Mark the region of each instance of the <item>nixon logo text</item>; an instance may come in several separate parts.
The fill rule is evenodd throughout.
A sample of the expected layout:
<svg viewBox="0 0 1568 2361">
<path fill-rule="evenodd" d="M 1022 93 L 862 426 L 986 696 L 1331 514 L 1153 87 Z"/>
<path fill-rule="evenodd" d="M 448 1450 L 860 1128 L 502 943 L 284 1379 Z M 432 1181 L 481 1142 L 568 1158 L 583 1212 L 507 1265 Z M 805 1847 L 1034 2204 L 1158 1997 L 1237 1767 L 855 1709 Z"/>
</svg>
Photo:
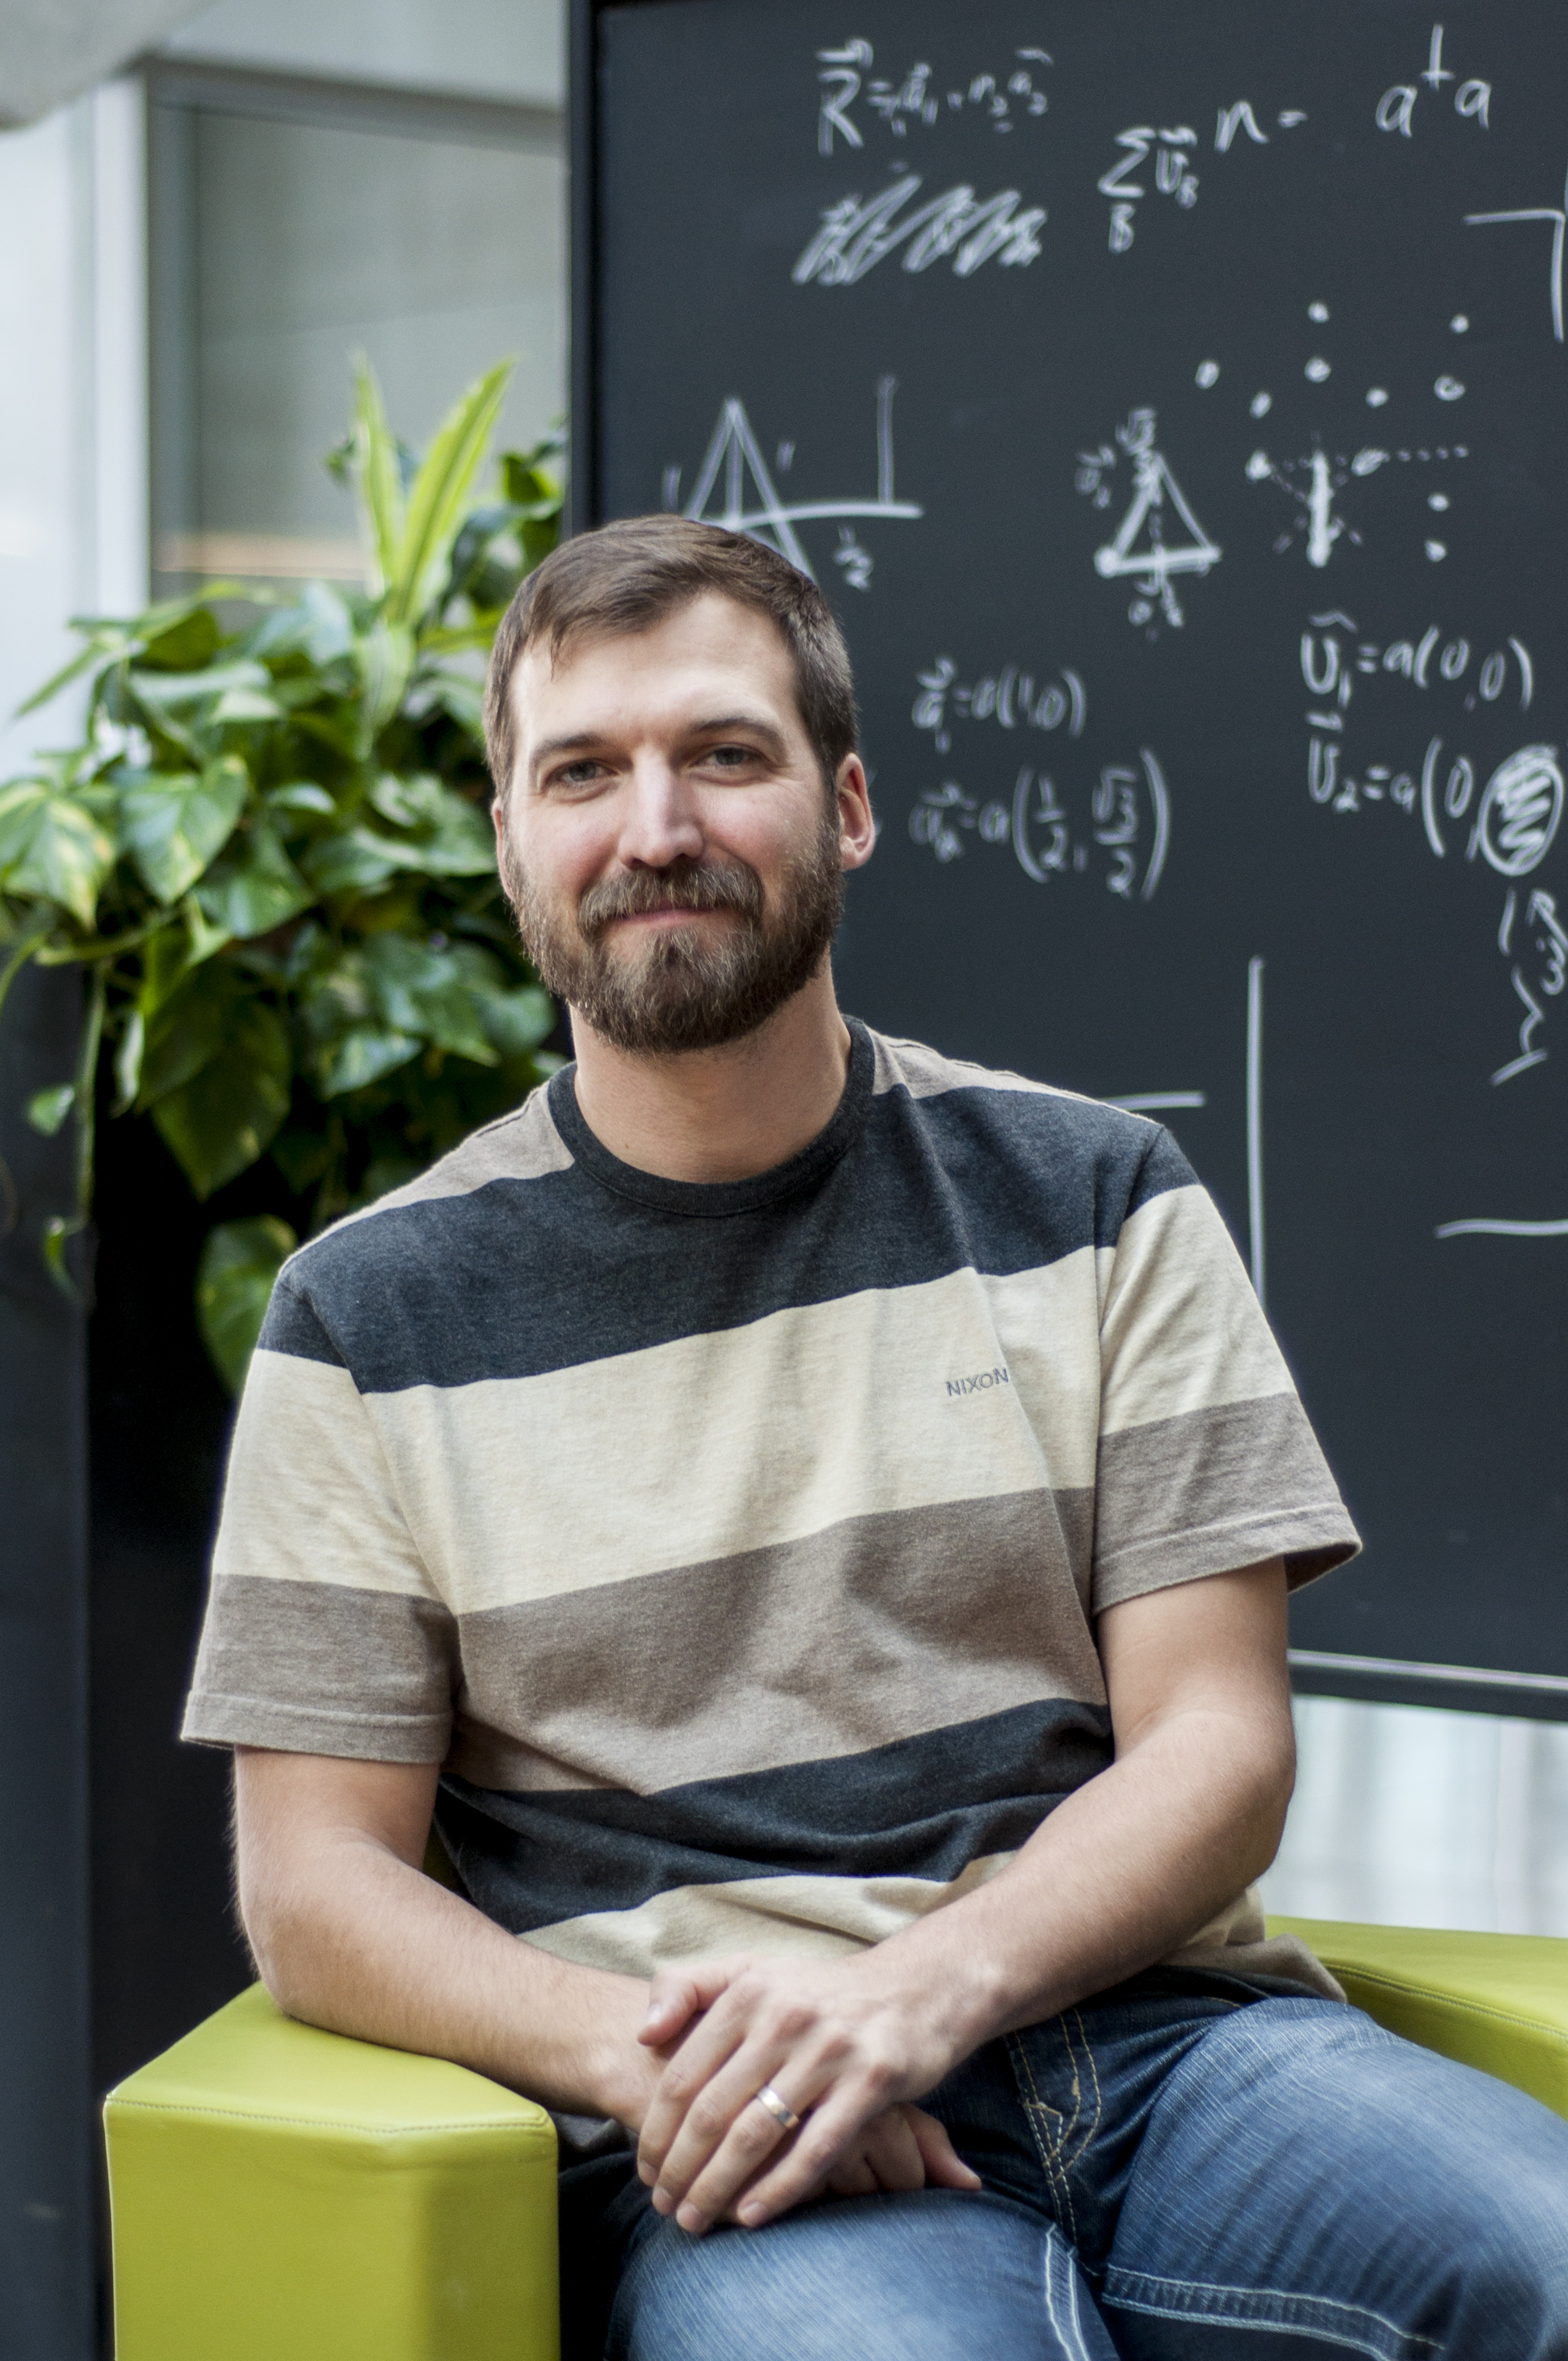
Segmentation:
<svg viewBox="0 0 1568 2361">
<path fill-rule="evenodd" d="M 1011 1383 L 1006 1367 L 998 1366 L 972 1376 L 947 1381 L 947 1393 L 949 1398 L 959 1398 Z"/>
</svg>

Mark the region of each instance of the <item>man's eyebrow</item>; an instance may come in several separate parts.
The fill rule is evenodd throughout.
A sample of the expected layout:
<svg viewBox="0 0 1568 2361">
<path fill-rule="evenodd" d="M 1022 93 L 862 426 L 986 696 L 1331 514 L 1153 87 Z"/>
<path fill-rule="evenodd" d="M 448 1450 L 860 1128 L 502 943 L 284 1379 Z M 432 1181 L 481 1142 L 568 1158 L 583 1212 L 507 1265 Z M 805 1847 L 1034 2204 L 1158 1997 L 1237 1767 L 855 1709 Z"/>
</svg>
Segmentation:
<svg viewBox="0 0 1568 2361">
<path fill-rule="evenodd" d="M 776 744 L 784 742 L 784 733 L 775 722 L 763 716 L 741 711 L 703 719 L 692 724 L 693 736 L 709 736 L 734 730 L 750 732 L 763 737 Z"/>
<path fill-rule="evenodd" d="M 578 752 L 598 746 L 604 742 L 598 733 L 584 731 L 543 741 L 530 752 L 529 771 L 535 774 L 549 761 L 563 752 Z"/>
<path fill-rule="evenodd" d="M 731 731 L 749 732 L 766 740 L 773 749 L 785 743 L 784 730 L 765 716 L 740 711 L 703 719 L 690 724 L 688 735 L 700 738 L 719 736 Z M 544 740 L 530 752 L 528 769 L 533 776 L 559 754 L 596 750 L 607 742 L 603 733 L 584 731 Z"/>
</svg>

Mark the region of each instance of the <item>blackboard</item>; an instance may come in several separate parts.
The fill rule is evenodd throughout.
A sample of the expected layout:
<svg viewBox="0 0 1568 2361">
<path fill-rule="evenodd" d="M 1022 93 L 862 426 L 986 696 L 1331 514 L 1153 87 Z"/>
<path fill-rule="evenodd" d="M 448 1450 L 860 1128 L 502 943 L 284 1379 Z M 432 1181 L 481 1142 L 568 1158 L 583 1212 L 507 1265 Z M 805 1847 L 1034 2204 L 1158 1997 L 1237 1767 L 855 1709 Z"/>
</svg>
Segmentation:
<svg viewBox="0 0 1568 2361">
<path fill-rule="evenodd" d="M 582 0 L 575 35 L 575 459 L 579 521 L 674 508 L 769 536 L 828 590 L 855 656 L 881 841 L 851 891 L 838 966 L 843 1002 L 879 1027 L 1163 1115 L 1219 1200 L 1255 1277 L 1368 1545 L 1361 1563 L 1301 1597 L 1293 1632 L 1300 1686 L 1568 1716 L 1568 1477 L 1563 1470 L 1568 1264 L 1568 921 L 1564 268 L 1568 21 L 1553 0 L 1414 6 L 1404 0 L 656 0 L 597 9 Z"/>
</svg>

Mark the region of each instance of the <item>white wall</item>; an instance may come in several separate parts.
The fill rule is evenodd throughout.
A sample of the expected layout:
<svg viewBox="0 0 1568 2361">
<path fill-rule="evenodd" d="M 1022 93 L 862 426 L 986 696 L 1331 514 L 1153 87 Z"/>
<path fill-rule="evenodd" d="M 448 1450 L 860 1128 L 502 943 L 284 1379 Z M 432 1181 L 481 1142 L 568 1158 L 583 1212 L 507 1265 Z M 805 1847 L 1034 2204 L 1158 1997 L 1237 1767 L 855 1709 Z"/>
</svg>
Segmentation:
<svg viewBox="0 0 1568 2361">
<path fill-rule="evenodd" d="M 66 620 L 72 613 L 136 610 L 147 596 L 144 213 L 140 87 L 116 82 L 23 130 L 0 135 L 0 778 L 10 776 L 37 746 L 69 742 L 73 715 L 63 703 L 18 723 L 15 708 L 74 648 Z"/>
<path fill-rule="evenodd" d="M 217 0 L 164 43 L 162 54 L 313 77 L 337 78 L 549 106 L 563 104 L 565 82 L 565 0 Z"/>
<path fill-rule="evenodd" d="M 1568 1725 L 1412 1707 L 1378 1707 L 1321 1697 L 1295 1701 L 1299 1773 L 1281 1852 L 1263 1885 L 1266 1907 L 1277 1913 L 1355 1921 L 1568 1937 Z"/>
</svg>

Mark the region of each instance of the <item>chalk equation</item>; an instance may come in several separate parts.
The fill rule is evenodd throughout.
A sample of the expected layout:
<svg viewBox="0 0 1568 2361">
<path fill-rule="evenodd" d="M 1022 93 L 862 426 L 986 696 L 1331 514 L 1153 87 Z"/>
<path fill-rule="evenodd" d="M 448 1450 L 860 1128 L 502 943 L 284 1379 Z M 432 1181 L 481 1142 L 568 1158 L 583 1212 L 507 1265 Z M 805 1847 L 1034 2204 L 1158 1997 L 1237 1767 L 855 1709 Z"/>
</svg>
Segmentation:
<svg viewBox="0 0 1568 2361">
<path fill-rule="evenodd" d="M 683 512 L 690 519 L 719 524 L 770 545 L 809 578 L 817 578 L 795 527 L 810 522 L 833 522 L 839 527 L 835 560 L 848 586 L 864 593 L 871 586 L 874 559 L 856 537 L 852 520 L 916 521 L 924 514 L 921 505 L 895 499 L 893 402 L 897 380 L 884 376 L 876 388 L 877 489 L 873 498 L 844 498 L 798 501 L 785 500 L 778 489 L 773 468 L 784 474 L 794 467 L 795 444 L 780 442 L 770 467 L 741 399 L 727 397 Z M 662 502 L 666 511 L 679 510 L 682 467 L 676 463 L 664 470 Z"/>
<path fill-rule="evenodd" d="M 837 140 L 855 151 L 864 148 L 868 115 L 899 139 L 913 131 L 930 131 L 948 119 L 980 116 L 996 135 L 1045 115 L 1048 103 L 1042 78 L 1054 60 L 1039 47 L 1017 47 L 998 71 L 979 70 L 961 78 L 956 86 L 945 86 L 928 61 L 915 62 L 897 77 L 872 76 L 875 50 L 862 37 L 817 51 L 818 68 L 817 149 L 824 158 L 833 155 Z"/>
<path fill-rule="evenodd" d="M 1198 130 L 1187 123 L 1169 126 L 1133 126 L 1113 135 L 1113 145 L 1123 152 L 1098 179 L 1096 189 L 1110 201 L 1108 244 L 1111 253 L 1129 252 L 1136 236 L 1137 205 L 1151 193 L 1168 198 L 1182 211 L 1190 211 L 1198 200 L 1200 181 L 1194 165 L 1201 144 Z M 1240 136 L 1245 143 L 1266 148 L 1277 130 L 1294 130 L 1308 122 L 1305 111 L 1285 107 L 1271 117 L 1271 129 L 1263 128 L 1260 111 L 1245 97 L 1216 109 L 1213 145 L 1215 154 L 1229 154 Z"/>
<path fill-rule="evenodd" d="M 1382 93 L 1373 114 L 1378 130 L 1411 138 L 1415 132 L 1418 104 L 1424 100 L 1429 107 L 1440 98 L 1452 97 L 1453 114 L 1484 129 L 1489 128 L 1492 83 L 1477 77 L 1461 81 L 1455 71 L 1443 65 L 1444 27 L 1435 23 L 1431 30 L 1427 63 L 1413 82 L 1393 84 Z M 1449 83 L 1457 85 L 1451 94 L 1443 89 Z"/>
<path fill-rule="evenodd" d="M 1420 834 L 1434 859 L 1458 859 L 1504 881 L 1507 891 L 1497 939 L 1519 1007 L 1517 1050 L 1490 1074 L 1494 1085 L 1504 1084 L 1546 1060 L 1546 1005 L 1563 993 L 1568 950 L 1553 894 L 1541 886 L 1521 887 L 1542 864 L 1561 832 L 1565 799 L 1564 765 L 1556 745 L 1538 741 L 1516 748 L 1500 761 L 1484 762 L 1438 730 L 1403 766 L 1396 760 L 1349 764 L 1345 758 L 1347 722 L 1358 679 L 1404 686 L 1420 697 L 1448 693 L 1464 715 L 1479 715 L 1505 700 L 1528 713 L 1536 694 L 1536 665 L 1528 645 L 1515 634 L 1483 655 L 1464 635 L 1431 625 L 1418 637 L 1378 641 L 1358 636 L 1353 618 L 1337 610 L 1312 616 L 1299 641 L 1299 670 L 1308 696 L 1307 789 L 1312 802 L 1340 816 L 1387 807 L 1420 822 Z"/>
<path fill-rule="evenodd" d="M 953 659 L 943 654 L 916 675 L 919 691 L 910 714 L 916 729 L 931 733 L 937 752 L 948 752 L 955 720 L 992 724 L 1004 730 L 1029 729 L 1050 734 L 1065 723 L 1069 738 L 1080 738 L 1088 714 L 1087 690 L 1080 674 L 1065 666 L 1053 677 L 1010 663 L 972 683 L 960 682 Z"/>
<path fill-rule="evenodd" d="M 867 200 L 852 193 L 823 211 L 819 229 L 795 263 L 791 275 L 795 285 L 850 286 L 903 247 L 901 269 L 915 275 L 949 260 L 955 276 L 966 280 L 994 258 L 1000 268 L 1022 267 L 1036 259 L 1041 251 L 1039 234 L 1047 218 L 1045 206 L 1021 206 L 1021 192 L 1012 188 L 982 201 L 970 184 L 959 184 L 904 212 L 923 184 L 919 173 L 901 175 L 879 195 Z"/>
<path fill-rule="evenodd" d="M 1099 881 L 1110 895 L 1126 902 L 1152 900 L 1165 869 L 1171 837 L 1170 800 L 1162 767 L 1153 751 L 1144 748 L 1137 764 L 1105 764 L 1087 792 L 1080 790 L 1077 818 L 1053 778 L 1032 764 L 1020 766 L 1009 798 L 982 801 L 951 780 L 923 794 L 909 816 L 909 832 L 916 844 L 929 849 L 940 866 L 960 859 L 970 845 L 1009 851 L 1026 877 L 1038 885 L 1078 876 Z"/>
<path fill-rule="evenodd" d="M 1153 408 L 1139 408 L 1115 431 L 1114 441 L 1132 466 L 1132 497 L 1113 535 L 1093 553 L 1094 570 L 1102 579 L 1132 579 L 1135 593 L 1127 612 L 1134 626 L 1151 626 L 1157 607 L 1168 624 L 1179 629 L 1186 618 L 1174 587 L 1174 577 L 1189 574 L 1205 576 L 1223 554 L 1201 524 L 1157 443 L 1157 417 Z M 1098 507 L 1109 507 L 1113 494 L 1107 480 L 1118 465 L 1116 447 L 1103 443 L 1094 453 L 1079 453 L 1075 487 Z M 1167 518 L 1174 522 L 1174 535 L 1167 535 Z"/>
</svg>

